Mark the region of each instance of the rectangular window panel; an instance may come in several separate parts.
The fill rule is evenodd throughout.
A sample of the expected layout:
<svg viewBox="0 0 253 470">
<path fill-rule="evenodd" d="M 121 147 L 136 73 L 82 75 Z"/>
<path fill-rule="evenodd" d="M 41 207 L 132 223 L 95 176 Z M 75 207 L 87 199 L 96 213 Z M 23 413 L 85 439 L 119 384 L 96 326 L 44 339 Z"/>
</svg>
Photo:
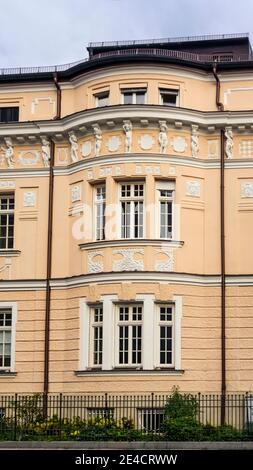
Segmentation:
<svg viewBox="0 0 253 470">
<path fill-rule="evenodd" d="M 121 238 L 143 238 L 144 232 L 144 184 L 122 184 L 121 187 Z"/>
<path fill-rule="evenodd" d="M 12 122 L 19 121 L 19 107 L 0 107 L 0 122 Z"/>
<path fill-rule="evenodd" d="M 106 191 L 105 186 L 100 186 L 96 188 L 95 206 L 96 214 L 96 240 L 104 240 L 105 238 L 105 220 L 106 198 Z"/>
<path fill-rule="evenodd" d="M 172 223 L 172 203 L 173 191 L 169 190 L 159 190 L 159 194 L 160 214 L 160 238 L 172 238 L 172 232 L 173 228 Z"/>
<path fill-rule="evenodd" d="M 138 105 L 145 104 L 146 89 L 140 89 L 136 88 L 138 89 L 131 89 L 125 90 L 122 92 L 123 98 L 123 102 L 125 105 L 130 104 L 136 104 Z"/>
<path fill-rule="evenodd" d="M 0 368 L 7 369 L 5 368 L 10 368 L 11 364 L 11 352 L 12 330 L 12 314 L 10 308 L 5 310 L 0 310 Z"/>
<path fill-rule="evenodd" d="M 165 106 L 175 106 L 177 105 L 178 95 L 178 90 L 168 89 L 160 89 L 160 91 L 161 103 Z"/>
<path fill-rule="evenodd" d="M 12 249 L 14 245 L 14 195 L 10 194 L 6 195 L 0 195 L 0 249 Z"/>
<path fill-rule="evenodd" d="M 96 101 L 96 105 L 97 107 L 101 107 L 108 106 L 109 102 L 109 91 L 104 91 L 106 92 L 102 92 L 95 95 Z"/>
<path fill-rule="evenodd" d="M 119 342 L 118 346 L 119 350 L 119 365 L 126 366 L 131 366 L 140 365 L 142 362 L 142 306 L 128 305 L 130 306 L 120 306 L 118 314 L 118 333 Z"/>
<path fill-rule="evenodd" d="M 103 355 L 103 308 L 101 307 L 96 307 L 91 310 L 92 321 L 92 330 L 91 332 L 93 340 L 93 366 L 98 366 L 102 365 Z"/>
<path fill-rule="evenodd" d="M 160 365 L 172 365 L 173 361 L 173 309 L 172 305 L 159 306 L 159 343 L 160 349 L 159 353 L 160 357 Z"/>
</svg>

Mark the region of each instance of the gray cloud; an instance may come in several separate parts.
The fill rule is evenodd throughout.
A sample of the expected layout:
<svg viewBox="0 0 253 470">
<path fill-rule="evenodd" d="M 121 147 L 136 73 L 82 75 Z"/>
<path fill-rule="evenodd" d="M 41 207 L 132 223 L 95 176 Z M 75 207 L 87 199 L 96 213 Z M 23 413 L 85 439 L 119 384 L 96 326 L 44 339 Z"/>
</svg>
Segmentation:
<svg viewBox="0 0 253 470">
<path fill-rule="evenodd" d="M 253 0 L 242 0 L 236 3 L 229 0 L 154 0 L 11 0 L 0 0 L 1 21 L 0 36 L 0 67 L 59 64 L 74 61 L 86 56 L 86 47 L 88 42 L 95 41 L 138 39 L 167 37 L 222 33 L 251 32 L 251 20 L 253 12 Z"/>
</svg>

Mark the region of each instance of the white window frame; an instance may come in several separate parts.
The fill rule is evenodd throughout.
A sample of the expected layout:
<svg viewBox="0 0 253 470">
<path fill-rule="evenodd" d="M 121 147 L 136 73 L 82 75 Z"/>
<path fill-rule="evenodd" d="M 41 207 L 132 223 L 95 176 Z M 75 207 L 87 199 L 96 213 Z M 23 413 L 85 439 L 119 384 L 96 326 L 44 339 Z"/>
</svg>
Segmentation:
<svg viewBox="0 0 253 470">
<path fill-rule="evenodd" d="M 13 250 L 14 246 L 15 238 L 14 238 L 15 218 L 15 194 L 13 193 L 0 193 L 0 199 L 4 199 L 5 198 L 8 200 L 12 198 L 13 198 L 14 202 L 14 208 L 12 209 L 1 210 L 1 206 L 0 209 L 0 215 L 6 215 L 7 217 L 6 233 L 5 240 L 5 247 L 1 247 L 0 245 L 0 250 Z M 8 247 L 8 243 L 9 237 L 8 239 L 9 229 L 9 225 L 10 227 L 9 220 L 9 215 L 13 215 L 13 242 L 11 247 Z"/>
<path fill-rule="evenodd" d="M 104 323 L 103 319 L 103 305 L 99 304 L 97 305 L 90 306 L 89 311 L 89 366 L 93 369 L 97 368 L 101 369 L 102 368 L 103 360 L 103 327 Z M 102 362 L 97 364 L 95 364 L 94 357 L 95 350 L 94 349 L 94 336 L 95 328 L 101 328 L 102 330 Z M 102 310 L 99 315 L 102 313 L 102 321 L 100 321 L 96 322 L 94 318 L 95 313 L 95 309 L 97 309 Z"/>
<path fill-rule="evenodd" d="M 130 104 L 144 105 L 146 104 L 147 96 L 147 88 L 139 87 L 141 88 L 132 87 L 134 88 L 122 88 L 121 91 L 122 98 L 121 102 L 125 105 L 124 99 L 124 95 L 127 94 L 132 94 L 132 103 L 128 103 Z M 136 101 L 136 96 L 138 93 L 143 91 L 144 93 L 144 103 L 140 104 L 137 104 Z"/>
<path fill-rule="evenodd" d="M 168 107 L 172 106 L 171 107 L 175 106 L 178 107 L 179 105 L 179 89 L 175 88 L 165 88 L 159 87 L 159 101 L 160 105 L 162 105 Z M 163 95 L 171 95 L 176 96 L 176 100 L 175 104 L 170 104 L 172 105 L 166 104 L 164 104 L 163 97 Z"/>
<path fill-rule="evenodd" d="M 143 309 L 143 305 L 141 302 L 131 303 L 125 302 L 127 303 L 122 303 L 116 304 L 116 309 L 115 330 L 116 328 L 115 335 L 115 366 L 119 368 L 129 368 L 142 369 L 143 365 L 143 316 L 144 314 Z M 120 326 L 129 326 L 128 345 L 128 363 L 120 363 L 119 358 L 119 342 L 120 338 L 119 336 Z M 133 353 L 132 344 L 132 334 L 133 326 L 141 326 L 141 363 L 132 363 L 132 351 Z M 124 321 L 120 321 L 119 316 L 121 307 L 128 307 L 131 316 L 131 320 Z M 132 321 L 133 309 L 134 307 L 142 307 L 142 313 L 141 311 L 142 320 Z"/>
<path fill-rule="evenodd" d="M 96 241 L 100 241 L 105 240 L 105 227 L 106 222 L 105 218 L 106 204 L 106 184 L 104 183 L 105 184 L 101 184 L 94 186 L 94 193 L 93 201 L 94 201 L 93 205 L 94 211 L 93 210 L 94 218 L 94 240 Z M 103 206 L 104 204 L 104 225 L 102 229 L 104 234 L 104 236 L 102 237 L 97 238 L 98 225 L 97 223 L 99 206 Z M 98 199 L 97 197 L 98 193 L 98 189 L 102 189 L 100 188 L 104 188 L 104 195 L 105 195 L 104 199 Z"/>
<path fill-rule="evenodd" d="M 145 238 L 145 181 L 122 181 L 119 185 L 119 196 L 120 208 L 119 231 L 119 237 L 126 240 L 133 239 L 141 239 Z M 134 230 L 135 226 L 134 225 L 134 204 L 136 201 L 143 202 L 143 217 L 142 232 L 143 232 L 141 237 L 135 237 Z M 130 236 L 126 237 L 122 236 L 122 202 L 130 202 Z M 143 196 L 134 196 L 134 185 L 143 185 Z M 122 197 L 122 186 L 126 186 L 130 184 L 131 190 L 130 188 L 131 193 L 130 197 Z"/>
<path fill-rule="evenodd" d="M 15 372 L 15 361 L 16 341 L 16 333 L 17 313 L 17 303 L 15 302 L 0 302 L 0 311 L 3 310 L 11 310 L 12 317 L 11 334 L 11 362 L 9 367 L 0 367 L 0 371 L 6 371 Z"/>
<path fill-rule="evenodd" d="M 96 109 L 97 108 L 109 106 L 109 98 L 110 94 L 109 90 L 105 90 L 94 94 L 95 102 Z M 107 99 L 107 104 L 100 104 L 99 101 L 102 97 L 102 99 Z"/>
<path fill-rule="evenodd" d="M 156 184 L 156 205 L 157 207 L 155 221 L 155 238 L 158 238 L 162 240 L 175 240 L 176 238 L 176 226 L 175 193 L 175 182 L 171 181 L 157 181 Z M 171 197 L 172 205 L 172 233 L 171 237 L 161 237 L 161 201 L 166 199 L 161 198 L 161 191 L 164 190 L 172 191 L 172 199 Z"/>
<path fill-rule="evenodd" d="M 166 303 L 158 303 L 155 305 L 156 327 L 155 342 L 154 340 L 155 348 L 155 360 L 156 366 L 162 369 L 166 367 L 166 369 L 175 367 L 175 305 L 171 301 Z M 171 363 L 167 364 L 161 363 L 160 358 L 160 330 L 161 326 L 172 326 L 172 358 Z M 164 307 L 170 307 L 172 310 L 172 321 L 160 321 L 160 309 Z"/>
</svg>

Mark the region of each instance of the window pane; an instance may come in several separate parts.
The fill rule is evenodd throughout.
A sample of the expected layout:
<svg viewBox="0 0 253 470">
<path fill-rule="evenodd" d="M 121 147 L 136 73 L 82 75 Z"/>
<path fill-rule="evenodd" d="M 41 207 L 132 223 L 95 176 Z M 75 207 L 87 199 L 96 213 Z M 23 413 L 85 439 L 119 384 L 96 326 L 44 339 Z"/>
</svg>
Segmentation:
<svg viewBox="0 0 253 470">
<path fill-rule="evenodd" d="M 145 102 L 145 92 L 141 91 L 143 92 L 136 92 L 136 104 L 144 104 Z"/>
<path fill-rule="evenodd" d="M 124 98 L 124 104 L 132 104 L 133 102 L 133 93 L 129 92 L 128 94 L 127 92 L 123 94 Z"/>
</svg>

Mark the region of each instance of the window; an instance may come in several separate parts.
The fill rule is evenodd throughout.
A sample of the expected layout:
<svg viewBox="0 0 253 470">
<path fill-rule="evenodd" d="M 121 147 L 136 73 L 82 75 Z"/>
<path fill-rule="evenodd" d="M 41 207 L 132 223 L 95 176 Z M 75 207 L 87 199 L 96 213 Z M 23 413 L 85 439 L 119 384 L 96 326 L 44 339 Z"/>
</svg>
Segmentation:
<svg viewBox="0 0 253 470">
<path fill-rule="evenodd" d="M 158 332 L 159 340 L 159 362 L 160 366 L 169 366 L 173 365 L 173 322 L 173 305 L 159 305 L 158 308 L 158 326 L 159 334 Z"/>
<path fill-rule="evenodd" d="M 161 104 L 165 106 L 176 106 L 178 105 L 178 101 L 179 91 L 174 89 L 160 89 L 159 92 L 160 92 L 160 96 Z"/>
<path fill-rule="evenodd" d="M 0 369 L 10 369 L 11 365 L 11 352 L 12 330 L 12 310 L 7 308 L 8 309 L 1 309 L 0 312 Z"/>
<path fill-rule="evenodd" d="M 5 122 L 18 121 L 19 119 L 19 108 L 17 107 L 0 107 L 0 122 Z"/>
<path fill-rule="evenodd" d="M 101 185 L 103 186 L 97 186 L 95 189 L 95 208 L 96 228 L 95 227 L 96 234 L 96 240 L 104 240 L 105 238 L 105 221 L 106 193 L 106 189 L 105 185 Z"/>
<path fill-rule="evenodd" d="M 91 361 L 91 366 L 94 367 L 101 366 L 103 357 L 103 309 L 102 305 L 97 307 L 91 308 L 91 356 L 92 354 Z"/>
<path fill-rule="evenodd" d="M 165 413 L 164 408 L 140 408 L 137 410 L 138 414 L 138 419 L 140 428 L 143 429 L 147 432 L 153 432 L 151 431 L 157 432 L 161 431 L 161 429 L 164 419 Z"/>
<path fill-rule="evenodd" d="M 14 240 L 14 194 L 0 194 L 0 249 L 12 249 Z"/>
<path fill-rule="evenodd" d="M 139 105 L 141 104 L 145 104 L 146 90 L 147 89 L 136 88 L 138 89 L 126 89 L 122 91 L 123 100 L 123 104 L 135 104 Z"/>
<path fill-rule="evenodd" d="M 172 238 L 172 205 L 173 191 L 168 189 L 159 189 L 159 198 L 160 220 L 160 238 Z"/>
<path fill-rule="evenodd" d="M 96 107 L 101 107 L 108 106 L 109 104 L 109 91 L 106 91 L 99 93 L 93 96 L 95 96 L 96 103 Z"/>
<path fill-rule="evenodd" d="M 121 238 L 143 238 L 144 226 L 143 222 L 144 220 L 143 216 L 144 194 L 144 184 L 138 183 L 130 184 L 126 183 L 121 185 L 121 192 L 120 196 L 121 206 Z"/>
<path fill-rule="evenodd" d="M 118 339 L 118 366 L 140 366 L 142 363 L 142 305 L 124 305 L 118 307 L 117 335 Z"/>
</svg>

